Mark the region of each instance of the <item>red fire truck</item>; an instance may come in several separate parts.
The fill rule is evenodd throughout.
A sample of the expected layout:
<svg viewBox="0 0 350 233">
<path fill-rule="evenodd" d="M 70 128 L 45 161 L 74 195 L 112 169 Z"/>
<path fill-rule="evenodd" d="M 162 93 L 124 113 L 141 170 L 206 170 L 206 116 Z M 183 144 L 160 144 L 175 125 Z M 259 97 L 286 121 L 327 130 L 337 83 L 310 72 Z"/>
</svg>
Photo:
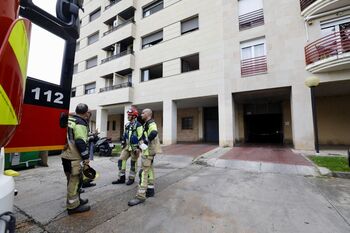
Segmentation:
<svg viewBox="0 0 350 233">
<path fill-rule="evenodd" d="M 66 139 L 66 127 L 68 115 L 76 44 L 76 40 L 79 36 L 79 10 L 82 6 L 82 0 L 57 0 L 56 7 L 56 17 L 50 14 L 34 4 L 31 0 L 0 0 L 0 146 L 1 150 L 0 161 L 0 232 L 14 232 L 15 220 L 12 213 L 14 186 L 12 177 L 4 176 L 4 151 L 9 153 L 16 152 L 43 151 L 63 149 Z M 34 77 L 27 77 L 27 69 L 31 30 L 31 23 L 33 23 L 65 41 L 64 54 L 62 65 L 60 82 L 58 85 L 39 80 Z"/>
</svg>

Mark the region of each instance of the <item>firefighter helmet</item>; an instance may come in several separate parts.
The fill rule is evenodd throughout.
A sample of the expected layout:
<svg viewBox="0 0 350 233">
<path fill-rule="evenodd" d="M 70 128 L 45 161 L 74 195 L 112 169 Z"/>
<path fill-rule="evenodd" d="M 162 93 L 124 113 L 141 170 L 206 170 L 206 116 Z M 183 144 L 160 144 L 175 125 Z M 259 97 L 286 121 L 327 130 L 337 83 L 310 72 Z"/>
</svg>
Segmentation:
<svg viewBox="0 0 350 233">
<path fill-rule="evenodd" d="M 138 116 L 138 112 L 136 108 L 131 108 L 127 111 L 127 115 L 132 117 L 133 118 L 137 118 Z"/>
</svg>

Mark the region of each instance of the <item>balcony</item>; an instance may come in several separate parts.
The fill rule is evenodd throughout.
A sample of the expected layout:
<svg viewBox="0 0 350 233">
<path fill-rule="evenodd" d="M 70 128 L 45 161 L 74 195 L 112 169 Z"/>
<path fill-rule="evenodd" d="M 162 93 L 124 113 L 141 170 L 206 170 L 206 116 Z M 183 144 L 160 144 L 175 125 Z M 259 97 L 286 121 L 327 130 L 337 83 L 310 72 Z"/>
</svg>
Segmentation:
<svg viewBox="0 0 350 233">
<path fill-rule="evenodd" d="M 346 69 L 350 69 L 350 29 L 332 33 L 311 43 L 305 47 L 305 51 L 306 69 L 307 70 L 313 73 L 333 71 Z"/>
<path fill-rule="evenodd" d="M 103 36 L 100 41 L 100 45 L 103 47 L 106 47 L 117 42 L 119 42 L 128 38 L 133 37 L 131 38 L 136 38 L 136 28 L 134 23 L 131 23 L 134 21 L 129 21 L 131 22 L 126 23 L 121 26 L 117 26 L 104 33 Z"/>
<path fill-rule="evenodd" d="M 103 60 L 107 60 L 99 65 L 96 72 L 102 77 L 103 76 L 109 75 L 109 74 L 131 69 L 132 70 L 134 69 L 135 59 L 133 53 L 129 52 L 124 52 L 125 55 L 121 56 L 112 56 Z"/>
<path fill-rule="evenodd" d="M 113 6 L 114 5 L 121 1 L 122 0 L 113 0 L 115 1 L 110 1 L 110 4 L 109 4 L 105 6 L 105 10 L 107 10 Z"/>
<path fill-rule="evenodd" d="M 264 16 L 263 9 L 261 9 L 245 14 L 239 16 L 239 29 L 240 31 L 248 29 L 259 26 L 264 24 Z"/>
<path fill-rule="evenodd" d="M 135 22 L 133 18 L 131 19 L 130 19 L 114 27 L 113 27 L 109 30 L 103 33 L 103 36 L 105 36 L 123 27 L 124 26 L 129 25 L 127 24 L 133 23 Z"/>
<path fill-rule="evenodd" d="M 100 88 L 100 93 L 102 92 L 106 92 L 119 89 L 123 88 L 132 87 L 132 83 L 130 82 L 125 82 L 127 83 L 123 83 L 116 85 L 110 86 L 102 88 Z"/>
<path fill-rule="evenodd" d="M 112 89 L 107 91 L 103 91 L 98 94 L 96 98 L 97 101 L 100 106 L 104 106 L 118 104 L 132 102 L 133 96 L 133 89 L 130 84 L 126 83 L 124 87 L 120 87 L 119 89 L 119 85 L 117 85 L 118 87 L 112 88 L 114 87 L 109 87 Z"/>
<path fill-rule="evenodd" d="M 305 17 L 305 18 L 313 16 L 320 13 L 336 9 L 340 9 L 344 7 L 349 6 L 349 0 L 300 0 L 301 15 Z"/>
<path fill-rule="evenodd" d="M 247 59 L 241 61 L 241 76 L 244 77 L 267 73 L 267 60 L 266 56 L 261 56 L 259 57 L 258 57 Z"/>
<path fill-rule="evenodd" d="M 123 52 L 116 54 L 112 56 L 106 58 L 101 61 L 101 64 L 107 63 L 108 62 L 119 58 L 125 56 L 129 54 L 134 54 L 134 52 L 132 51 L 123 51 Z"/>
</svg>

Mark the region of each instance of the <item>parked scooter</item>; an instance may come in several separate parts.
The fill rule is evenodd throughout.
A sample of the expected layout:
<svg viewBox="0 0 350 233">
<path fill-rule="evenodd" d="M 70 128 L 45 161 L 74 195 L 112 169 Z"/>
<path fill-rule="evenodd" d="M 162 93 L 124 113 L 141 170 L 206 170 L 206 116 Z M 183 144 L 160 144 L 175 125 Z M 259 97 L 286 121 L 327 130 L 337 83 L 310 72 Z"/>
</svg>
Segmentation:
<svg viewBox="0 0 350 233">
<path fill-rule="evenodd" d="M 94 144 L 93 151 L 94 149 L 94 153 L 99 153 L 100 156 L 106 156 L 104 157 L 110 156 L 112 155 L 112 151 L 115 146 L 112 142 L 111 138 L 105 137 L 99 137 L 98 135 L 99 133 L 93 135 L 93 139 L 89 142 Z"/>
</svg>

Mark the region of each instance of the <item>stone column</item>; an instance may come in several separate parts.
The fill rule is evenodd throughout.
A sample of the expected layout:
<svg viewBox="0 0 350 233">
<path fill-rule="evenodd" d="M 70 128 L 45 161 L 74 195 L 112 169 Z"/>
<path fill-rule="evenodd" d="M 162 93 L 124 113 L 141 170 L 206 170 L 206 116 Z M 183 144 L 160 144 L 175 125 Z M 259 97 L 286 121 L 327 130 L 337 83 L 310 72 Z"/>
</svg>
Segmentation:
<svg viewBox="0 0 350 233">
<path fill-rule="evenodd" d="M 233 99 L 231 93 L 227 93 L 229 94 L 219 94 L 218 98 L 219 126 L 219 142 L 220 146 L 225 147 L 229 146 L 230 147 L 234 146 L 235 130 L 236 125 L 234 121 L 235 117 Z"/>
<path fill-rule="evenodd" d="M 163 103 L 163 144 L 166 145 L 176 144 L 177 140 L 177 108 L 176 103 L 172 100 L 165 100 Z"/>
<path fill-rule="evenodd" d="M 292 85 L 291 102 L 292 124 L 293 142 L 295 149 L 310 150 L 314 150 L 314 142 L 313 121 L 312 110 L 310 89 L 306 86 L 302 84 L 293 86 Z"/>
<path fill-rule="evenodd" d="M 99 137 L 106 137 L 107 135 L 107 130 L 108 114 L 108 110 L 104 109 L 100 107 L 98 107 L 96 111 L 96 127 L 100 133 Z"/>
</svg>

